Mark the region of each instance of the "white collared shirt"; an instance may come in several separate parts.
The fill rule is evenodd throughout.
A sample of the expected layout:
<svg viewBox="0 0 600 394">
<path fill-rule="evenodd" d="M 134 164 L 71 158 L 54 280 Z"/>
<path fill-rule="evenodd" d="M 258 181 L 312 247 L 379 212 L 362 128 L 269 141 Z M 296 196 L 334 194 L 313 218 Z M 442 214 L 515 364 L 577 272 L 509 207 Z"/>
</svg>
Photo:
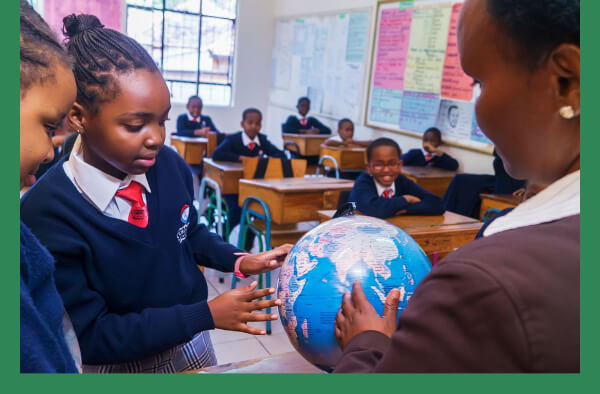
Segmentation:
<svg viewBox="0 0 600 394">
<path fill-rule="evenodd" d="M 194 117 L 191 114 L 187 113 L 188 120 L 190 121 L 194 121 Z M 202 121 L 202 120 L 201 116 L 198 116 L 196 122 L 201 123 Z"/>
<path fill-rule="evenodd" d="M 432 158 L 438 154 L 434 153 L 431 153 L 427 151 L 423 148 L 421 148 L 422 152 L 423 152 L 423 156 L 426 158 L 428 154 L 431 154 L 432 156 Z"/>
<path fill-rule="evenodd" d="M 343 142 L 343 141 L 340 135 L 339 134 L 334 136 L 333 136 L 328 139 L 327 141 L 332 141 L 341 142 L 339 143 Z"/>
<path fill-rule="evenodd" d="M 81 150 L 81 138 L 78 136 L 68 160 L 63 164 L 63 168 L 67 176 L 87 201 L 91 203 L 94 207 L 107 216 L 125 221 L 128 221 L 129 214 L 132 204 L 129 200 L 116 196 L 116 192 L 120 189 L 127 187 L 132 181 L 136 181 L 144 187 L 145 191 L 142 195 L 145 204 L 147 202 L 145 193 L 152 193 L 145 174 L 137 175 L 128 175 L 122 180 L 107 174 L 83 161 Z"/>
<path fill-rule="evenodd" d="M 580 213 L 580 172 L 579 170 L 565 176 L 552 184 L 533 197 L 527 200 L 519 205 L 509 213 L 495 220 L 488 226 L 484 232 L 484 236 L 489 236 L 501 232 L 513 229 L 545 223 L 575 215 Z"/>
<path fill-rule="evenodd" d="M 242 141 L 244 145 L 244 146 L 248 146 L 251 142 L 253 142 L 258 146 L 260 146 L 260 142 L 258 136 L 258 135 L 254 137 L 255 138 L 251 140 L 246 133 L 247 132 L 242 131 Z"/>
<path fill-rule="evenodd" d="M 377 191 L 377 195 L 381 197 L 383 197 L 383 195 L 384 191 L 390 189 L 392 192 L 392 196 L 396 195 L 395 194 L 395 182 L 392 183 L 391 186 L 387 187 L 382 185 L 373 177 L 373 180 L 375 184 Z"/>
</svg>

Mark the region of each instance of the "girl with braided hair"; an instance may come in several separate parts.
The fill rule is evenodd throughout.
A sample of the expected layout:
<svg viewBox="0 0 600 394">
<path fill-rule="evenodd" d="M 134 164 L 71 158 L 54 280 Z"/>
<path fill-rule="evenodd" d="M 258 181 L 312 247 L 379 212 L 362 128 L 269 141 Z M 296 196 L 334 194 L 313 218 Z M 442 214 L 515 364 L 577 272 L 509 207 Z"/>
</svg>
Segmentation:
<svg viewBox="0 0 600 394">
<path fill-rule="evenodd" d="M 35 174 L 40 164 L 50 162 L 54 154 L 51 139 L 52 132 L 62 121 L 75 100 L 76 90 L 70 59 L 46 23 L 25 0 L 21 0 L 20 7 L 20 188 L 31 186 L 35 181 Z M 64 328 L 69 326 L 67 317 L 63 326 L 64 307 L 53 278 L 54 265 L 52 257 L 22 221 L 20 232 L 20 372 L 78 372 L 66 340 Z M 76 339 L 72 344 L 77 353 Z"/>
<path fill-rule="evenodd" d="M 172 149 L 164 148 L 165 125 L 171 105 L 169 92 L 162 76 L 150 56 L 137 42 L 121 33 L 104 27 L 94 15 L 69 15 L 63 20 L 69 54 L 74 58 L 74 73 L 77 85 L 77 98 L 68 115 L 69 122 L 79 135 L 70 155 L 48 171 L 22 201 L 22 217 L 48 248 L 56 260 L 56 276 L 57 286 L 73 322 L 81 347 L 85 372 L 176 372 L 215 365 L 216 361 L 208 330 L 218 328 L 262 335 L 266 331 L 249 326 L 246 322 L 274 320 L 278 317 L 270 313 L 251 313 L 278 305 L 278 300 L 256 300 L 274 293 L 274 289 L 256 290 L 256 281 L 244 288 L 231 290 L 207 302 L 207 283 L 197 264 L 243 276 L 268 272 L 280 266 L 291 246 L 287 245 L 258 255 L 247 255 L 198 224 L 198 215 L 193 205 L 192 176 L 186 164 Z"/>
</svg>

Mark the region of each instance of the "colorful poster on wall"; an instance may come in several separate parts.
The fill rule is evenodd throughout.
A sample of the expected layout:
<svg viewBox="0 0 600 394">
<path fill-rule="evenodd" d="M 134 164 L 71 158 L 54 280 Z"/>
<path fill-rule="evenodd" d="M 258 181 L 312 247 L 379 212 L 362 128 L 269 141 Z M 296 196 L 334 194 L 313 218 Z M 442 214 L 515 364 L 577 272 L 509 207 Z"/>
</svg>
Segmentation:
<svg viewBox="0 0 600 394">
<path fill-rule="evenodd" d="M 413 9 L 390 8 L 382 10 L 381 14 L 378 34 L 377 49 L 375 60 L 375 69 L 373 85 L 378 88 L 402 90 L 404 87 L 404 76 L 409 44 L 410 31 Z"/>
<path fill-rule="evenodd" d="M 354 13 L 350 15 L 346 44 L 345 61 L 348 63 L 359 63 L 363 62 L 365 56 L 369 25 L 369 15 L 366 11 L 361 13 Z"/>
<path fill-rule="evenodd" d="M 374 121 L 392 125 L 398 125 L 400 120 L 400 114 L 402 102 L 402 96 L 403 92 L 400 90 L 391 89 L 373 88 L 371 98 L 371 104 L 370 119 Z"/>
<path fill-rule="evenodd" d="M 452 6 L 452 12 L 450 22 L 446 52 L 442 77 L 441 93 L 442 97 L 462 100 L 471 101 L 473 96 L 472 78 L 465 74 L 461 66 L 458 50 L 457 39 L 457 29 L 458 19 L 463 3 L 457 3 Z"/>
<path fill-rule="evenodd" d="M 122 20 L 122 8 L 123 4 L 122 0 L 89 0 L 85 1 L 75 0 L 63 0 L 59 1 L 44 1 L 44 12 L 43 16 L 51 28 L 62 37 L 63 18 L 67 15 L 72 14 L 87 14 L 96 15 L 102 23 L 106 27 L 119 31 L 123 31 Z"/>
<path fill-rule="evenodd" d="M 404 88 L 411 91 L 435 93 L 441 93 L 441 81 L 448 35 L 448 30 L 452 8 L 450 4 L 443 4 L 418 7 L 414 9 L 410 33 L 410 39 L 404 79 Z"/>
<path fill-rule="evenodd" d="M 425 131 L 426 129 L 435 125 L 437 117 L 440 98 L 438 94 L 407 91 L 403 91 L 402 105 L 399 124 L 401 129 L 421 133 Z"/>
</svg>

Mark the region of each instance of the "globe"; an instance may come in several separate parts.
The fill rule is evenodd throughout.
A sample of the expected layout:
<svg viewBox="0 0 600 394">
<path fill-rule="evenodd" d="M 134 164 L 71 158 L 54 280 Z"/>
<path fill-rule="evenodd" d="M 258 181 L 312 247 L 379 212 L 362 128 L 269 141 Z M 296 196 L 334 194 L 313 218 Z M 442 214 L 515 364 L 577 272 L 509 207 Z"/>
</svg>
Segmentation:
<svg viewBox="0 0 600 394">
<path fill-rule="evenodd" d="M 377 312 L 382 315 L 386 297 L 392 289 L 400 289 L 399 315 L 403 310 L 418 284 L 431 270 L 431 264 L 419 245 L 406 232 L 387 222 L 373 217 L 355 215 L 333 219 L 320 225 L 304 235 L 292 248 L 280 270 L 276 296 L 282 301 L 279 309 L 281 322 L 293 346 L 307 360 L 323 370 L 331 371 L 342 354 L 334 335 L 335 317 L 341 305 L 342 295 L 346 290 L 350 291 L 355 280 L 360 281 L 366 296 Z"/>
</svg>

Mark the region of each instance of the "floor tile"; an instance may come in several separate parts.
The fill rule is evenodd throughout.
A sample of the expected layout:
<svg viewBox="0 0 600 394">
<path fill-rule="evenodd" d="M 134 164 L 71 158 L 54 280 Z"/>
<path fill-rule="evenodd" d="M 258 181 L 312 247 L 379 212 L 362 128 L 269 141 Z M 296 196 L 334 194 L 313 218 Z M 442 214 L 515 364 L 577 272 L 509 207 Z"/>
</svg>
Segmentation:
<svg viewBox="0 0 600 394">
<path fill-rule="evenodd" d="M 287 334 L 283 333 L 279 334 L 276 334 L 260 336 L 256 338 L 261 344 L 265 347 L 269 354 L 274 355 L 290 352 L 295 350 L 288 338 Z"/>
<path fill-rule="evenodd" d="M 242 361 L 265 357 L 269 355 L 268 353 L 258 340 L 254 338 L 249 338 L 241 340 L 223 343 L 218 346 L 215 346 L 215 352 L 217 357 L 217 361 L 219 365 L 233 362 Z"/>
</svg>

